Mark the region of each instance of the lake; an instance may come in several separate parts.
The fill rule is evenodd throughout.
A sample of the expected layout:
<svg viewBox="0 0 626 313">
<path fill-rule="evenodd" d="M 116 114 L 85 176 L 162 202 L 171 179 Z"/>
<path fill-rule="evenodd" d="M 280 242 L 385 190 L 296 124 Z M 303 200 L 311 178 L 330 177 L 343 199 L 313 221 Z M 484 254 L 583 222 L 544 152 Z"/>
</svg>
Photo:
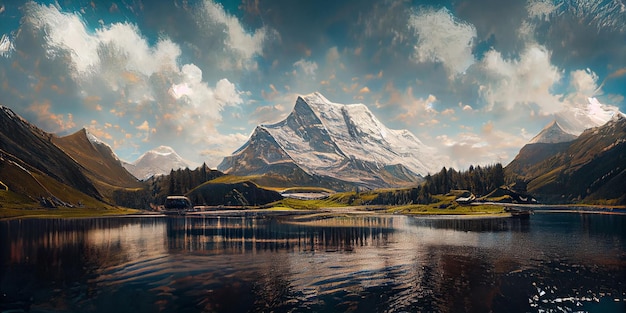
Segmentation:
<svg viewBox="0 0 626 313">
<path fill-rule="evenodd" d="M 318 219 L 297 218 L 251 214 L 247 216 L 128 217 L 81 219 L 33 219 L 0 221 L 0 312 L 303 312 L 407 312 L 423 311 L 448 312 L 626 312 L 626 216 L 565 213 L 539 213 L 526 218 L 475 219 L 442 217 L 413 217 L 397 215 L 355 215 Z"/>
</svg>

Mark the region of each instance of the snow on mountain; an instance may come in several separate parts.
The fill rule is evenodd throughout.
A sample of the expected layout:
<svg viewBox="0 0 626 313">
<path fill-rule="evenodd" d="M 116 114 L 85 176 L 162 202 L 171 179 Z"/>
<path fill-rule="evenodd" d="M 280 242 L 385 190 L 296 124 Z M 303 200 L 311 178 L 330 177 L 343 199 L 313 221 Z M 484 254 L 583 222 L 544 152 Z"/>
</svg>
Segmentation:
<svg viewBox="0 0 626 313">
<path fill-rule="evenodd" d="M 132 163 L 123 163 L 124 167 L 132 174 L 136 177 L 141 180 L 149 179 L 151 177 L 169 174 L 171 170 L 175 170 L 190 167 L 193 165 L 188 161 L 187 161 L 175 152 L 173 148 L 166 146 L 160 146 L 155 149 L 148 151 L 142 155 L 135 161 Z"/>
<path fill-rule="evenodd" d="M 552 122 L 542 129 L 542 131 L 529 141 L 529 144 L 540 143 L 556 143 L 572 141 L 578 137 L 563 130 L 563 129 L 555 119 Z"/>
<path fill-rule="evenodd" d="M 405 166 L 415 173 L 425 176 L 429 172 L 435 172 L 440 168 L 436 163 L 433 151 L 407 130 L 390 130 L 378 120 L 365 105 L 361 104 L 344 105 L 331 102 L 319 93 L 314 93 L 298 99 L 294 110 L 295 114 L 305 114 L 304 110 L 310 109 L 314 115 L 318 117 L 320 124 L 315 126 L 327 132 L 334 145 L 320 153 L 317 143 L 309 141 L 306 135 L 300 136 L 293 136 L 292 129 L 283 123 L 262 126 L 268 131 L 297 163 L 302 165 L 312 172 L 331 170 L 346 157 L 375 163 L 379 166 L 401 164 Z"/>
<path fill-rule="evenodd" d="M 362 180 L 380 176 L 392 175 L 388 172 L 398 173 L 398 168 L 390 169 L 399 166 L 409 170 L 413 176 L 433 173 L 442 168 L 433 149 L 425 145 L 408 130 L 397 130 L 389 129 L 379 121 L 364 104 L 345 105 L 331 102 L 318 92 L 298 98 L 291 114 L 284 120 L 275 124 L 258 126 L 248 142 L 218 166 L 220 170 L 242 174 L 258 173 L 261 167 L 283 163 L 293 163 L 310 175 L 327 176 L 342 180 Z M 262 153 L 261 160 L 252 161 L 246 156 L 257 155 Z M 400 170 L 402 176 L 408 175 L 404 170 Z M 258 147 L 262 144 L 275 147 Z M 256 153 L 250 153 L 251 148 Z"/>
<path fill-rule="evenodd" d="M 563 130 L 574 135 L 578 135 L 587 129 L 604 125 L 607 122 L 613 117 L 619 115 L 624 115 L 617 107 L 600 103 L 596 98 L 588 98 L 588 103 L 586 106 L 578 108 L 574 108 L 556 113 L 555 118 Z"/>
</svg>

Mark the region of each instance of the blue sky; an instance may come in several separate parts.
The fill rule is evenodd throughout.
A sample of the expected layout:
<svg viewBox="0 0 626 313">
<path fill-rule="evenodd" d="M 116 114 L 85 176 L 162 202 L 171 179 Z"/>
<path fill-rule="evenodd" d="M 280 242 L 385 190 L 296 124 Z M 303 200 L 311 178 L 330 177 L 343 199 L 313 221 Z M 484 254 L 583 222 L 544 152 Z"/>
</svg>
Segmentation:
<svg viewBox="0 0 626 313">
<path fill-rule="evenodd" d="M 384 124 L 393 129 L 409 129 L 426 144 L 434 147 L 449 166 L 462 169 L 472 164 L 509 163 L 521 147 L 554 118 L 572 133 L 604 123 L 618 110 L 626 112 L 626 4 L 622 1 L 510 1 L 488 0 L 456 1 L 212 1 L 47 1 L 25 2 L 0 0 L 0 102 L 47 131 L 63 135 L 85 128 L 111 146 L 121 158 L 131 162 L 144 152 L 160 145 L 169 145 L 190 161 L 216 166 L 222 159 L 243 144 L 258 124 L 276 122 L 289 114 L 298 95 L 319 91 L 335 103 L 365 103 Z"/>
</svg>

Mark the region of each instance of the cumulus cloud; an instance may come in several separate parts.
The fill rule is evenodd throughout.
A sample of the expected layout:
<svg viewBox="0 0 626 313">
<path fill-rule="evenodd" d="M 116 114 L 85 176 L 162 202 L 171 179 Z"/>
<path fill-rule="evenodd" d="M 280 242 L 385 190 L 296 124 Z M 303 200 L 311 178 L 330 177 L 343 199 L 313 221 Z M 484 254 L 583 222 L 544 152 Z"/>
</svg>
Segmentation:
<svg viewBox="0 0 626 313">
<path fill-rule="evenodd" d="M 604 124 L 616 114 L 620 113 L 619 108 L 609 104 L 601 103 L 596 96 L 602 93 L 601 88 L 598 84 L 599 77 L 594 72 L 589 69 L 577 70 L 570 72 L 570 76 L 569 93 L 562 100 L 563 109 L 556 114 L 563 127 L 571 133 L 578 134 L 587 128 L 594 127 Z"/>
<path fill-rule="evenodd" d="M 211 31 L 217 26 L 221 27 L 226 37 L 224 41 L 225 46 L 234 53 L 233 65 L 237 68 L 256 68 L 256 62 L 254 62 L 254 56 L 263 54 L 263 44 L 273 32 L 265 27 L 260 28 L 249 34 L 237 18 L 227 13 L 221 4 L 206 0 L 197 21 L 207 29 Z"/>
<path fill-rule="evenodd" d="M 221 121 L 221 111 L 224 106 L 241 104 L 243 101 L 241 97 L 241 92 L 237 90 L 236 86 L 227 79 L 223 79 L 219 80 L 214 88 L 212 88 L 202 81 L 202 72 L 198 67 L 193 64 L 185 64 L 181 70 L 181 78 L 179 83 L 172 84 L 169 90 L 169 94 L 177 100 L 181 101 L 190 105 L 189 109 L 193 110 L 195 114 L 214 121 Z"/>
<path fill-rule="evenodd" d="M 495 107 L 511 109 L 518 104 L 531 104 L 538 105 L 545 114 L 555 113 L 560 109 L 559 102 L 559 95 L 552 94 L 551 87 L 560 81 L 562 74 L 559 69 L 551 64 L 549 52 L 543 47 L 538 45 L 531 45 L 523 51 L 518 59 L 506 59 L 497 51 L 491 50 L 486 53 L 481 64 L 488 77 L 488 81 L 480 86 L 479 93 L 486 102 L 488 111 Z"/>
<path fill-rule="evenodd" d="M 598 126 L 606 122 L 618 111 L 617 107 L 600 103 L 594 96 L 601 90 L 598 84 L 598 76 L 589 69 L 571 71 L 568 75 L 550 62 L 550 54 L 545 47 L 533 44 L 523 51 L 518 59 L 505 59 L 499 52 L 492 50 L 486 53 L 484 58 L 481 62 L 481 66 L 488 78 L 480 87 L 479 91 L 480 95 L 487 105 L 485 110 L 513 110 L 516 106 L 523 105 L 529 107 L 531 116 L 535 108 L 539 110 L 539 114 L 545 116 L 553 116 L 559 120 L 564 128 L 569 132 L 577 134 L 590 127 Z M 568 79 L 569 84 L 565 94 L 555 93 L 555 87 Z"/>
<path fill-rule="evenodd" d="M 476 37 L 476 29 L 472 24 L 462 21 L 453 16 L 447 9 L 444 8 L 439 10 L 425 9 L 412 14 L 409 19 L 408 25 L 414 32 L 417 37 L 417 42 L 414 48 L 414 58 L 419 62 L 440 62 L 451 74 L 456 74 L 465 72 L 467 68 L 476 61 L 472 53 L 473 43 Z"/>
<path fill-rule="evenodd" d="M 142 37 L 136 26 L 128 23 L 115 23 L 98 29 L 90 33 L 78 14 L 61 12 L 59 7 L 51 5 L 47 6 L 30 3 L 26 6 L 27 22 L 37 29 L 42 30 L 45 34 L 48 57 L 69 57 L 75 75 L 78 79 L 110 69 L 117 70 L 122 69 L 148 77 L 158 71 L 177 70 L 177 60 L 181 53 L 180 48 L 168 39 L 161 39 L 151 48 L 146 39 Z"/>
<path fill-rule="evenodd" d="M 25 23 L 41 34 L 47 57 L 66 64 L 67 71 L 80 89 L 79 95 L 85 98 L 85 106 L 89 103 L 86 99 L 92 97 L 100 99 L 97 106 L 89 105 L 91 109 L 112 114 L 118 118 L 148 117 L 140 125 L 130 129 L 138 133 L 131 137 L 119 129 L 120 136 L 124 136 L 128 145 L 136 147 L 131 140 L 167 140 L 173 136 L 182 136 L 187 143 L 202 144 L 214 144 L 218 133 L 216 126 L 222 119 L 222 113 L 225 107 L 243 104 L 242 91 L 226 78 L 220 79 L 212 87 L 203 79 L 203 70 L 193 63 L 180 64 L 181 47 L 164 36 L 152 44 L 141 34 L 137 26 L 129 23 L 115 23 L 90 30 L 79 14 L 63 12 L 59 6 L 30 3 L 25 6 Z M 214 6 L 211 16 L 228 28 L 229 39 L 225 44 L 227 48 L 238 50 L 245 60 L 260 52 L 261 35 L 247 36 L 240 24 L 231 16 L 214 11 L 222 7 Z M 75 126 L 71 116 L 47 114 L 47 118 L 56 126 L 50 130 L 64 129 Z M 200 157 L 196 151 L 194 160 Z"/>
</svg>

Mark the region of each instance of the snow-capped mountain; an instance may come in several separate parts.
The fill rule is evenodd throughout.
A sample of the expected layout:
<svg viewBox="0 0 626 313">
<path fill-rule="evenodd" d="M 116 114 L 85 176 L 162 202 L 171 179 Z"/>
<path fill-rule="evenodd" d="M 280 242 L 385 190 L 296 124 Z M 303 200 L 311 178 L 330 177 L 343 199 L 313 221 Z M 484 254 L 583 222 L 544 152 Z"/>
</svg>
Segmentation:
<svg viewBox="0 0 626 313">
<path fill-rule="evenodd" d="M 345 105 L 331 102 L 318 92 L 298 98 L 291 114 L 284 120 L 275 124 L 257 126 L 248 142 L 230 156 L 225 158 L 217 168 L 222 171 L 238 175 L 263 174 L 287 167 L 292 171 L 294 165 L 308 175 L 327 177 L 369 187 L 379 187 L 414 183 L 418 176 L 436 172 L 442 166 L 437 160 L 433 149 L 425 145 L 408 130 L 397 130 L 389 129 L 379 121 L 364 104 Z"/>
<path fill-rule="evenodd" d="M 574 140 L 578 137 L 563 130 L 563 129 L 556 120 L 554 120 L 543 128 L 542 131 L 529 141 L 529 144 L 540 143 L 555 143 L 566 142 Z"/>
<path fill-rule="evenodd" d="M 612 199 L 606 203 L 626 204 L 626 193 L 624 187 L 626 183 L 626 169 L 624 165 L 624 159 L 626 155 L 626 116 L 620 113 L 615 115 L 601 126 L 590 128 L 582 132 L 576 139 L 567 142 L 551 143 L 535 143 L 524 146 L 512 162 L 504 170 L 511 173 L 528 182 L 528 191 L 538 196 L 539 201 L 548 202 L 579 201 L 587 198 L 592 200 L 603 199 Z"/>
<path fill-rule="evenodd" d="M 123 163 L 124 167 L 132 174 L 139 179 L 142 180 L 148 179 L 153 176 L 169 174 L 172 169 L 175 170 L 190 167 L 193 165 L 188 161 L 187 161 L 175 152 L 173 148 L 166 146 L 160 146 L 155 149 L 148 151 L 142 155 L 135 161 L 132 163 Z"/>
<path fill-rule="evenodd" d="M 600 103 L 596 98 L 588 98 L 588 105 L 577 108 L 572 108 L 556 113 L 554 117 L 564 131 L 575 135 L 579 135 L 585 130 L 590 128 L 602 126 L 615 116 L 624 115 L 617 107 Z"/>
</svg>

